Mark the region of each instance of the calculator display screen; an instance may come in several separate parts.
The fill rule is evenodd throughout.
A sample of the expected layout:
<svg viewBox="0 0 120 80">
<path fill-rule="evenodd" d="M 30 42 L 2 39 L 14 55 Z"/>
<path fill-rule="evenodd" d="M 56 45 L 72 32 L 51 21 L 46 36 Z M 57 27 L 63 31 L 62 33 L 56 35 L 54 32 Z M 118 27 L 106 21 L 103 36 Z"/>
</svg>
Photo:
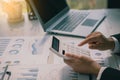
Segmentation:
<svg viewBox="0 0 120 80">
<path fill-rule="evenodd" d="M 59 44 L 60 42 L 57 38 L 53 37 L 52 44 L 52 48 L 58 52 L 59 52 Z"/>
</svg>

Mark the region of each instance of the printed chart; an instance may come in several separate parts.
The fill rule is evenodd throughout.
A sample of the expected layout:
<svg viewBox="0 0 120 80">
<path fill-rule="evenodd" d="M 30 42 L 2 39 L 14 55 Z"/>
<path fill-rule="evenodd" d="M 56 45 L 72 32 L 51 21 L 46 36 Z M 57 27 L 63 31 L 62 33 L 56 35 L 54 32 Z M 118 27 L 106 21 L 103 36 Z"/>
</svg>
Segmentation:
<svg viewBox="0 0 120 80">
<path fill-rule="evenodd" d="M 0 64 L 3 66 L 7 65 L 8 64 L 14 65 L 18 64 L 16 65 L 20 64 L 19 65 L 23 64 L 32 65 L 32 64 L 35 65 L 40 64 L 46 62 L 47 62 L 48 53 L 44 54 L 43 55 L 44 48 L 44 44 L 42 43 L 41 45 L 42 37 L 0 37 L 0 57 L 2 61 Z"/>
</svg>

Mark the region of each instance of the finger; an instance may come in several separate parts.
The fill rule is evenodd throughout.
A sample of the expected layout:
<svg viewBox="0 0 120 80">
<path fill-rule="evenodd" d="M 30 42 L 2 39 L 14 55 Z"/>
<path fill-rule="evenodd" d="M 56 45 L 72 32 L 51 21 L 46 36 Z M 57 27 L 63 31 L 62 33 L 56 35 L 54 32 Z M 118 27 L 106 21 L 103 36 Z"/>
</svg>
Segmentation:
<svg viewBox="0 0 120 80">
<path fill-rule="evenodd" d="M 71 59 L 67 60 L 68 59 L 64 59 L 64 62 L 69 65 L 71 65 L 75 63 L 75 61 Z"/>
<path fill-rule="evenodd" d="M 64 59 L 65 62 L 72 62 L 74 58 L 72 57 L 71 53 L 64 53 L 66 54 L 64 55 L 70 59 Z"/>
<path fill-rule="evenodd" d="M 64 59 L 64 62 L 67 64 L 73 63 L 72 60 L 68 60 Z"/>
<path fill-rule="evenodd" d="M 89 48 L 92 49 L 100 49 L 100 47 L 101 49 L 100 44 L 89 44 Z"/>
<path fill-rule="evenodd" d="M 89 39 L 87 39 L 83 40 L 80 44 L 79 42 L 78 46 L 82 46 L 88 43 L 89 41 Z"/>
<path fill-rule="evenodd" d="M 82 46 L 88 43 L 90 43 L 97 44 L 95 43 L 99 44 L 103 42 L 100 41 L 100 36 L 101 36 L 100 32 L 95 32 L 97 33 L 90 34 L 88 38 L 87 38 L 79 44 L 78 45 L 78 46 Z"/>
<path fill-rule="evenodd" d="M 86 62 L 87 63 L 93 61 L 91 58 L 83 55 L 79 56 L 78 57 L 79 61 Z"/>
<path fill-rule="evenodd" d="M 96 41 L 95 37 L 89 37 L 84 40 L 79 44 L 78 45 L 78 46 L 82 46 L 88 43 L 95 42 Z"/>
<path fill-rule="evenodd" d="M 69 53 L 65 53 L 65 56 L 69 57 L 71 60 L 74 59 L 78 59 L 80 55 L 76 54 Z"/>
<path fill-rule="evenodd" d="M 78 54 L 66 53 L 66 56 L 73 58 L 71 59 L 78 58 L 79 55 Z"/>
<path fill-rule="evenodd" d="M 76 59 L 77 60 L 85 62 L 89 62 L 94 61 L 89 57 L 81 55 L 73 54 L 66 53 L 66 57 L 67 56 L 73 59 L 73 63 Z M 70 62 L 67 64 L 72 64 Z"/>
<path fill-rule="evenodd" d="M 71 61 L 75 62 L 73 61 L 77 60 L 81 61 L 79 60 L 83 60 L 90 59 L 88 57 L 81 55 L 76 54 L 72 54 L 66 53 L 66 56 L 71 58 Z M 73 59 L 73 60 L 72 61 L 72 59 Z"/>
</svg>

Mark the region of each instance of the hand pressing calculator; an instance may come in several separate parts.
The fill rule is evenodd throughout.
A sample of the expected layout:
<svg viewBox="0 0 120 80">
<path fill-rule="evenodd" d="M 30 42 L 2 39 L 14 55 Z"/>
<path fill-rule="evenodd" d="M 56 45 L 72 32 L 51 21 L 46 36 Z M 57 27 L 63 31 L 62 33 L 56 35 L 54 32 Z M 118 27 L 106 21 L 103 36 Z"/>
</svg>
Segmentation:
<svg viewBox="0 0 120 80">
<path fill-rule="evenodd" d="M 96 61 L 101 65 L 104 66 L 108 66 L 108 61 L 105 57 L 105 55 L 100 52 L 96 51 L 98 52 L 95 51 L 95 52 L 85 49 L 81 48 L 83 47 L 76 46 L 72 44 L 68 44 L 59 40 L 59 39 L 54 36 L 53 36 L 52 40 L 52 44 L 50 48 L 51 51 L 61 57 L 65 59 L 71 59 L 69 58 L 64 55 L 66 52 L 76 54 L 84 55 L 90 57 Z"/>
<path fill-rule="evenodd" d="M 61 42 L 59 39 L 54 36 L 53 36 L 52 40 L 52 44 L 50 48 L 50 50 L 59 56 L 64 58 L 65 59 L 70 59 L 64 55 L 66 52 L 77 54 L 84 55 L 90 57 L 90 51 L 88 50 L 86 50 L 78 46 L 76 46 L 74 45 Z"/>
</svg>

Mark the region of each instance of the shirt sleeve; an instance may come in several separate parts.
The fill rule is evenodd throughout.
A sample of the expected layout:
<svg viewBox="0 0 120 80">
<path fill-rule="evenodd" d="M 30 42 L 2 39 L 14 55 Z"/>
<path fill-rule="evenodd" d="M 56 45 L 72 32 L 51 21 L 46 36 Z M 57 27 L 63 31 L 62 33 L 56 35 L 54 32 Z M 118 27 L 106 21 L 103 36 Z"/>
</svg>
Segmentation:
<svg viewBox="0 0 120 80">
<path fill-rule="evenodd" d="M 112 53 L 119 53 L 120 51 L 120 45 L 118 41 L 115 37 L 112 37 L 115 43 L 115 47 L 112 51 Z"/>
<path fill-rule="evenodd" d="M 115 47 L 112 51 L 112 53 L 119 53 L 120 51 L 120 45 L 118 41 L 115 37 L 114 37 L 111 38 L 113 39 L 115 43 Z M 100 80 L 101 76 L 103 72 L 107 67 L 101 67 L 101 68 L 98 74 L 97 79 L 98 80 Z"/>
<path fill-rule="evenodd" d="M 99 72 L 96 80 L 100 80 L 101 76 L 103 72 L 107 67 L 101 67 L 100 71 Z"/>
</svg>

